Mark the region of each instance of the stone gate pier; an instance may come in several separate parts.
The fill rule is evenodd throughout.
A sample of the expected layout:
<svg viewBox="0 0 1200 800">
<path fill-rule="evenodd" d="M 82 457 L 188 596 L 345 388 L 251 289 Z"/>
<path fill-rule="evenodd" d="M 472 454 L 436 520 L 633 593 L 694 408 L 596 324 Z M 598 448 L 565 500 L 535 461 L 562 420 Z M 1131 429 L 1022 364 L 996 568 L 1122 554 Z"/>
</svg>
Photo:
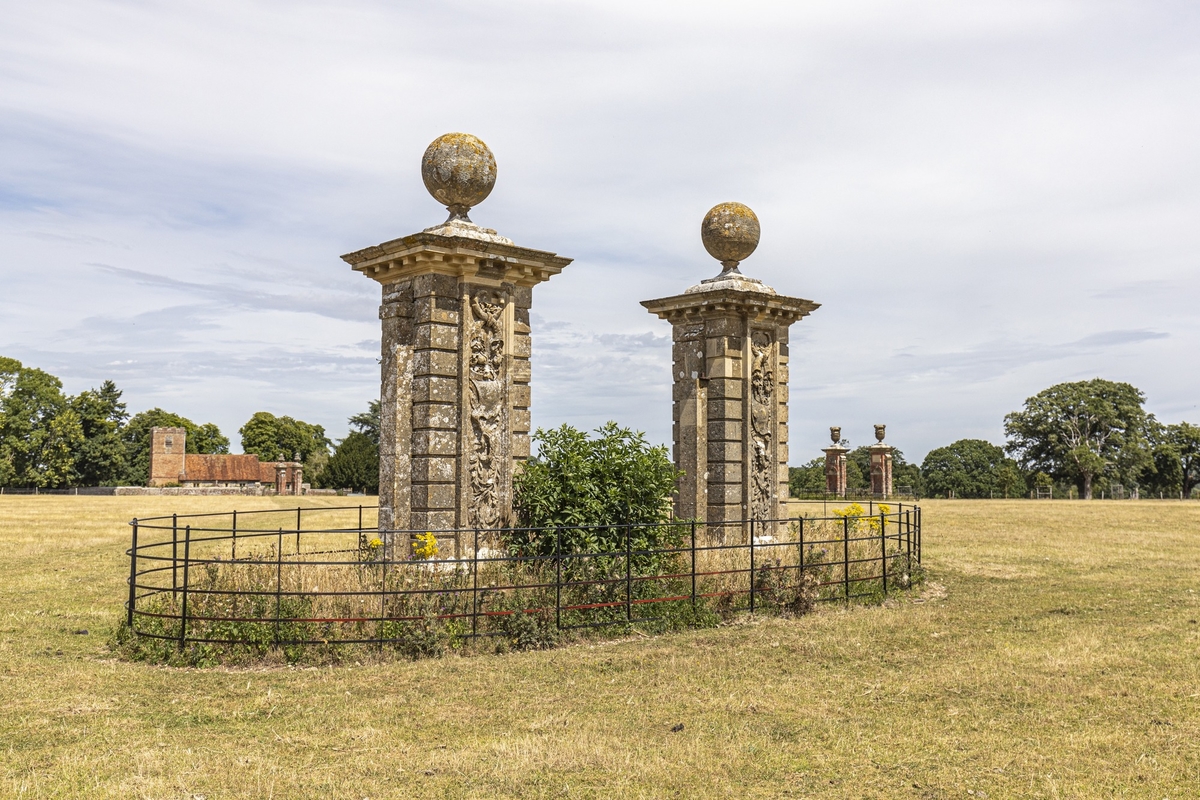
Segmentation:
<svg viewBox="0 0 1200 800">
<path fill-rule="evenodd" d="M 832 445 L 823 449 L 825 456 L 826 493 L 845 498 L 847 491 L 847 458 L 848 448 L 841 444 L 841 427 L 833 426 L 830 430 Z"/>
<path fill-rule="evenodd" d="M 871 472 L 871 490 L 873 495 L 885 498 L 890 497 L 893 492 L 893 447 L 884 443 L 886 426 L 882 424 L 875 424 L 874 429 L 877 442 L 869 447 Z"/>
<path fill-rule="evenodd" d="M 674 296 L 642 302 L 642 306 L 673 325 L 673 449 L 676 468 L 683 472 L 675 505 L 676 517 L 702 520 L 711 527 L 736 521 L 778 519 L 787 517 L 788 481 L 788 338 L 790 326 L 820 306 L 812 301 L 781 295 L 758 280 L 741 274 L 737 266 L 756 249 L 761 234 L 758 219 L 749 208 L 739 203 L 723 203 L 708 211 L 700 229 L 705 249 L 722 264 L 722 272 Z M 727 538 L 732 530 L 713 531 Z"/>
<path fill-rule="evenodd" d="M 572 261 L 550 252 L 526 248 L 471 221 L 467 213 L 489 195 L 497 178 L 495 156 L 481 140 L 468 134 L 450 133 L 436 139 L 422 157 L 422 177 L 428 191 L 450 211 L 445 223 L 342 256 L 352 268 L 382 285 L 380 316 L 382 327 L 379 520 L 380 531 L 427 531 L 498 527 L 510 521 L 514 469 L 530 455 L 530 313 L 533 287 L 557 274 Z"/>
</svg>

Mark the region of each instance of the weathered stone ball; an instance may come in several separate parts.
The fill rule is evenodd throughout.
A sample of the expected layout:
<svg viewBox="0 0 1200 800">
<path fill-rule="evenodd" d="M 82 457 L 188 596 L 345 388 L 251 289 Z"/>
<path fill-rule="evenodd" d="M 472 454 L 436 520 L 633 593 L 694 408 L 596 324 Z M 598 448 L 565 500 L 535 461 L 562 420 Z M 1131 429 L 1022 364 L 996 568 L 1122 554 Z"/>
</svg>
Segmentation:
<svg viewBox="0 0 1200 800">
<path fill-rule="evenodd" d="M 456 132 L 443 135 L 434 140 L 427 148 L 422 159 L 421 171 L 424 184 L 433 197 L 446 206 L 474 207 L 487 198 L 495 184 L 497 173 L 496 162 L 492 152 L 482 140 L 470 134 Z"/>
<path fill-rule="evenodd" d="M 759 220 L 751 209 L 742 203 L 728 202 L 715 205 L 704 217 L 701 230 L 703 244 L 708 253 L 719 261 L 740 262 L 753 253 L 760 240 L 760 227 Z"/>
</svg>

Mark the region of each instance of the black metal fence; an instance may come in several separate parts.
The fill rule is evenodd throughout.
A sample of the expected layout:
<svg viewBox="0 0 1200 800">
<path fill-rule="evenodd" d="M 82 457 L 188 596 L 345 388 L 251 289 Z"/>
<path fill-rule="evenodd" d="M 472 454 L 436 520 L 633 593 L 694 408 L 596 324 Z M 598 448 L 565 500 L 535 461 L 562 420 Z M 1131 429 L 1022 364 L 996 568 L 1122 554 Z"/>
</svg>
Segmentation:
<svg viewBox="0 0 1200 800">
<path fill-rule="evenodd" d="M 738 521 L 715 524 L 679 521 L 655 525 L 581 526 L 546 529 L 380 531 L 374 527 L 376 508 L 363 506 L 185 515 L 132 520 L 126 623 L 133 634 L 179 642 L 271 646 L 398 642 L 411 635 L 413 626 L 441 625 L 454 638 L 503 635 L 516 618 L 531 616 L 557 630 L 647 622 L 704 609 L 720 613 L 785 609 L 798 602 L 846 602 L 906 588 L 921 563 L 921 509 L 911 504 L 856 504 L 840 510 L 819 502 L 797 504 L 807 512 L 787 519 Z"/>
</svg>

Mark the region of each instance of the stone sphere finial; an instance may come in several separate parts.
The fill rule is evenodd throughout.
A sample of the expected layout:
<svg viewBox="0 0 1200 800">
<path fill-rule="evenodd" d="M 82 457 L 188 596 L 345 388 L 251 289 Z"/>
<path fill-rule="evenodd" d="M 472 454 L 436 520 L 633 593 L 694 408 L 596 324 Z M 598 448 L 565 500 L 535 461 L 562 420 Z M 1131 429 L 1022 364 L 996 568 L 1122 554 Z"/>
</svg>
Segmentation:
<svg viewBox="0 0 1200 800">
<path fill-rule="evenodd" d="M 450 220 L 458 219 L 469 222 L 468 211 L 487 198 L 495 184 L 497 173 L 496 161 L 492 152 L 482 140 L 470 134 L 454 132 L 441 135 L 430 144 L 422 157 L 421 172 L 424 184 L 434 198 L 445 205 L 450 212 Z"/>
<path fill-rule="evenodd" d="M 703 218 L 701 230 L 702 241 L 707 252 L 722 264 L 723 273 L 738 273 L 738 264 L 754 252 L 759 242 L 761 231 L 758 218 L 748 206 L 734 201 L 715 205 Z"/>
<path fill-rule="evenodd" d="M 841 428 L 838 426 L 830 426 L 830 437 L 833 443 L 838 444 L 841 440 Z"/>
<path fill-rule="evenodd" d="M 883 442 L 885 437 L 885 433 L 886 425 L 880 424 L 875 424 L 874 427 L 875 432 L 875 436 L 878 442 Z"/>
</svg>

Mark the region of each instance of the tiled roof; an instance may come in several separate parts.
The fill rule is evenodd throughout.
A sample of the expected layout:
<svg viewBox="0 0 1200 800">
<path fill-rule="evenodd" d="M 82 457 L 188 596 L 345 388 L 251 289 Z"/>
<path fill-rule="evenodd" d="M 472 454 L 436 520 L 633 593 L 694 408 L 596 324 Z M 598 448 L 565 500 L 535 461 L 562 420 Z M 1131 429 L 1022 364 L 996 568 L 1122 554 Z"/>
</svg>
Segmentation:
<svg viewBox="0 0 1200 800">
<path fill-rule="evenodd" d="M 266 483 L 275 484 L 277 479 L 275 462 L 264 462 L 259 465 L 260 475 L 259 482 Z"/>
<path fill-rule="evenodd" d="M 185 462 L 185 471 L 181 479 L 187 481 L 246 482 L 267 482 L 264 477 L 266 473 L 256 455 L 205 455 L 187 454 Z M 272 466 L 269 482 L 275 483 L 274 470 Z"/>
</svg>

